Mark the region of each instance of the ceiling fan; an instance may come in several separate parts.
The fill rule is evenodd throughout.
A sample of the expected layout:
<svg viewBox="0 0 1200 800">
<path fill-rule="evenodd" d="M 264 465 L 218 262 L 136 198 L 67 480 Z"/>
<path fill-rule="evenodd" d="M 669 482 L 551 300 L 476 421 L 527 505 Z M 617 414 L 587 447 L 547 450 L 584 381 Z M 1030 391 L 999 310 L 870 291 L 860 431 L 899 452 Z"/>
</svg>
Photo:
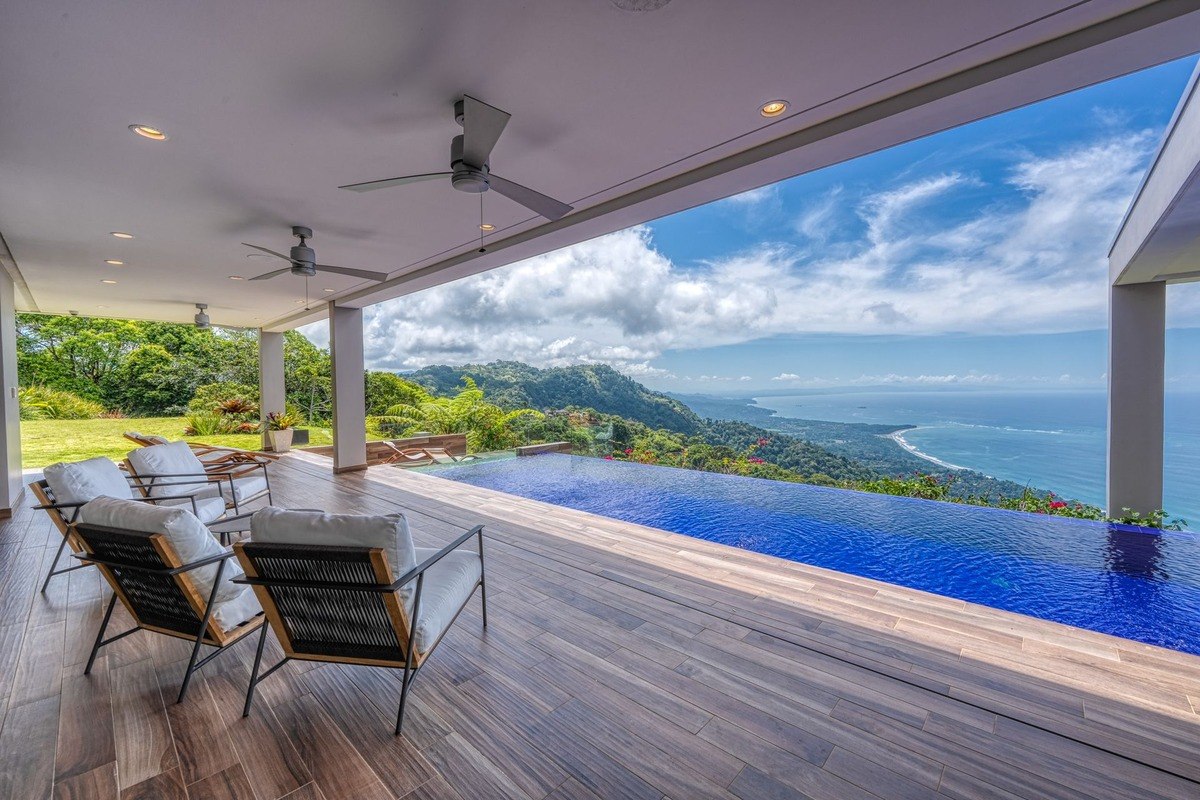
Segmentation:
<svg viewBox="0 0 1200 800">
<path fill-rule="evenodd" d="M 250 279 L 255 281 L 269 279 L 289 272 L 294 275 L 304 277 L 314 277 L 317 272 L 323 272 L 351 276 L 376 281 L 384 281 L 387 277 L 386 273 L 321 264 L 316 263 L 316 255 L 313 249 L 307 246 L 306 240 L 313 237 L 312 229 L 302 226 L 292 226 L 292 234 L 300 239 L 301 244 L 291 247 L 289 256 L 261 246 L 242 242 L 243 245 L 290 262 L 290 266 L 259 275 Z"/>
<path fill-rule="evenodd" d="M 359 192 L 367 192 L 412 183 L 449 178 L 453 188 L 462 192 L 480 194 L 491 189 L 550 220 L 557 220 L 572 210 L 572 206 L 501 177 L 490 171 L 489 157 L 511 115 L 472 97 L 466 95 L 454 103 L 455 121 L 463 127 L 463 134 L 454 137 L 451 144 L 450 171 L 413 175 L 346 185 L 338 188 Z"/>
</svg>

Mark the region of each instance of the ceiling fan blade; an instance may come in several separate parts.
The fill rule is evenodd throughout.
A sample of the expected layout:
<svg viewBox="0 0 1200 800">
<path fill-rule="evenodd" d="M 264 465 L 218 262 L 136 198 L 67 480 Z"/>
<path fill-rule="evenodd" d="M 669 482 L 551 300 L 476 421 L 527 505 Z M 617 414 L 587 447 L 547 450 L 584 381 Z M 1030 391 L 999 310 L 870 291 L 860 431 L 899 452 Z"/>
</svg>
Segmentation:
<svg viewBox="0 0 1200 800">
<path fill-rule="evenodd" d="M 434 173 L 413 175 L 340 186 L 337 188 L 358 192 L 366 192 L 401 185 L 450 177 L 451 172 L 438 172 Z"/>
<path fill-rule="evenodd" d="M 463 100 L 463 160 L 471 166 L 482 167 L 488 163 L 491 152 L 512 115 L 465 94 Z"/>
<path fill-rule="evenodd" d="M 291 258 L 285 255 L 267 248 L 243 242 L 243 245 L 263 252 L 285 260 L 291 262 Z"/>
<path fill-rule="evenodd" d="M 272 278 L 290 272 L 292 268 L 288 267 L 262 274 L 249 279 L 252 281 L 263 280 Z"/>
<path fill-rule="evenodd" d="M 341 267 L 321 264 L 317 264 L 315 267 L 317 271 L 346 275 L 381 282 L 387 279 L 387 273 L 358 269 Z"/>
<path fill-rule="evenodd" d="M 571 211 L 572 207 L 550 197 L 523 186 L 502 178 L 494 173 L 490 173 L 488 177 L 490 188 L 502 195 L 532 210 L 545 218 L 552 220 L 557 220 Z"/>
</svg>

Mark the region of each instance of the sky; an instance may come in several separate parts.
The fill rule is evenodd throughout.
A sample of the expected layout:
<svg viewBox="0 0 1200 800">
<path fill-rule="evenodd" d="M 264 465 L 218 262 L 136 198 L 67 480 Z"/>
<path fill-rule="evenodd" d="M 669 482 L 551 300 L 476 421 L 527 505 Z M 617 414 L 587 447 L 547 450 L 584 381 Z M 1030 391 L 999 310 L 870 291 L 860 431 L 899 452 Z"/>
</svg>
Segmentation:
<svg viewBox="0 0 1200 800">
<path fill-rule="evenodd" d="M 1180 60 L 485 273 L 368 308 L 365 320 L 365 353 L 369 368 L 405 371 L 428 365 L 518 360 L 541 366 L 605 362 L 653 388 L 682 392 L 740 394 L 846 387 L 1100 387 L 1105 379 L 1108 248 L 1195 64 L 1195 58 Z M 1173 386 L 1200 387 L 1200 283 L 1168 290 L 1168 378 Z M 323 322 L 304 329 L 316 342 L 328 342 Z"/>
</svg>

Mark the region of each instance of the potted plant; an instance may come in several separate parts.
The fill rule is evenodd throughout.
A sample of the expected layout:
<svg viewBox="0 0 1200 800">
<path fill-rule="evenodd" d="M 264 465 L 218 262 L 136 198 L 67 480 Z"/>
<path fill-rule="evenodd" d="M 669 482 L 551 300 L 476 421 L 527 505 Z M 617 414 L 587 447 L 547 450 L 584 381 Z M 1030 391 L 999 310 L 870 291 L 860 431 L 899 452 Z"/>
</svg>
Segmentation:
<svg viewBox="0 0 1200 800">
<path fill-rule="evenodd" d="M 267 434 L 271 450 L 278 453 L 287 452 L 291 447 L 293 436 L 293 427 L 300 422 L 298 417 L 290 413 L 270 412 L 262 424 Z"/>
</svg>

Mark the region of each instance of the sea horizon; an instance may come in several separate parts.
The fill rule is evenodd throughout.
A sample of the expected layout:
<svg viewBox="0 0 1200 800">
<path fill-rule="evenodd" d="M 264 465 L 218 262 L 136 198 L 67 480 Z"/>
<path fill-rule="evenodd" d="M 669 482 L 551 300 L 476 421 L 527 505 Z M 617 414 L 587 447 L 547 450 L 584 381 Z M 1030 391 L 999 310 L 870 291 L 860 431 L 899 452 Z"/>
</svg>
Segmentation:
<svg viewBox="0 0 1200 800">
<path fill-rule="evenodd" d="M 897 446 L 944 469 L 965 469 L 1055 492 L 1060 496 L 1103 507 L 1105 498 L 1107 390 L 1100 388 L 1066 389 L 866 389 L 849 391 L 823 390 L 746 397 L 748 403 L 774 411 L 778 417 L 836 422 L 912 426 L 890 436 Z M 1193 412 L 1200 407 L 1200 390 L 1184 389 L 1167 391 L 1164 430 L 1164 508 L 1169 516 L 1186 520 L 1190 529 L 1200 524 L 1200 421 Z"/>
</svg>

